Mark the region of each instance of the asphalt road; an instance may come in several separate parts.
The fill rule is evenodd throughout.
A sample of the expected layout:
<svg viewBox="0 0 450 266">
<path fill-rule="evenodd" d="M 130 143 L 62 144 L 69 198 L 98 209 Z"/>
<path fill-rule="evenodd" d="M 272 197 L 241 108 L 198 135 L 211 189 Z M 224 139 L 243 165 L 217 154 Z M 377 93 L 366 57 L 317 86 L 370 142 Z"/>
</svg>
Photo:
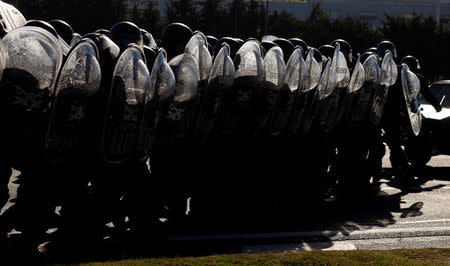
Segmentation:
<svg viewBox="0 0 450 266">
<path fill-rule="evenodd" d="M 331 203 L 327 206 L 309 209 L 298 215 L 273 217 L 273 214 L 263 215 L 254 220 L 249 220 L 235 215 L 215 226 L 217 220 L 188 221 L 175 230 L 166 227 L 162 248 L 170 251 L 169 255 L 203 255 L 215 253 L 243 252 L 247 253 L 272 252 L 299 252 L 311 250 L 397 249 L 402 248 L 450 248 L 450 156 L 435 156 L 428 164 L 426 171 L 421 175 L 417 186 L 411 187 L 408 193 L 402 193 L 387 175 L 382 181 L 381 191 L 375 199 L 356 206 Z M 12 177 L 9 187 L 11 201 L 14 197 L 17 186 Z M 388 174 L 390 165 L 387 154 L 383 160 L 383 166 Z M 1 211 L 2 214 L 11 204 L 7 204 Z M 305 207 L 310 203 L 305 202 Z M 266 223 L 265 218 L 270 219 Z"/>
<path fill-rule="evenodd" d="M 308 219 L 318 213 L 305 213 L 300 219 L 292 218 L 293 221 L 287 224 L 282 222 L 274 227 L 266 227 L 255 224 L 258 228 L 252 232 L 226 233 L 216 234 L 212 233 L 202 234 L 177 234 L 169 235 L 166 239 L 182 252 L 186 246 L 201 246 L 202 248 L 219 247 L 225 242 L 229 252 L 257 253 L 264 252 L 300 252 L 310 250 L 354 250 L 358 249 L 371 250 L 423 248 L 450 248 L 450 156 L 435 156 L 428 164 L 426 171 L 417 178 L 418 184 L 409 188 L 408 194 L 395 187 L 389 176 L 382 180 L 381 191 L 374 201 L 356 206 L 340 206 L 328 215 L 321 213 L 318 219 Z M 383 160 L 383 167 L 388 173 L 391 168 L 387 153 Z M 220 248 L 213 248 L 211 252 L 221 252 Z"/>
</svg>

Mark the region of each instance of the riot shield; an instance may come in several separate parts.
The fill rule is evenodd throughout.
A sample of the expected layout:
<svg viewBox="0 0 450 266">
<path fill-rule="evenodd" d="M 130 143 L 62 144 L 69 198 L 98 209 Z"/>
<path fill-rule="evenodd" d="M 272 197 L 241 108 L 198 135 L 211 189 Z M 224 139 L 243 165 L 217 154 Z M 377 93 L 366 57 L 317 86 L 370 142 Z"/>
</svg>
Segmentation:
<svg viewBox="0 0 450 266">
<path fill-rule="evenodd" d="M 341 109 L 347 108 L 341 104 L 346 96 L 347 90 L 350 80 L 350 71 L 347 65 L 347 61 L 345 55 L 340 51 L 340 47 L 339 43 L 336 43 L 335 53 L 333 55 L 333 59 L 332 66 L 336 71 L 336 79 L 337 85 L 331 96 L 329 96 L 330 102 L 329 116 L 333 116 L 326 119 L 332 118 L 331 122 L 336 125 L 340 124 L 342 120 L 342 116 L 340 114 L 342 113 Z"/>
<path fill-rule="evenodd" d="M 355 97 L 363 85 L 365 81 L 365 73 L 364 68 L 360 61 L 360 56 L 358 56 L 357 60 L 355 65 L 348 85 L 346 89 L 346 92 L 340 101 L 340 106 L 338 114 L 337 120 L 341 122 L 343 121 L 347 121 L 347 111 L 351 108 Z"/>
<path fill-rule="evenodd" d="M 0 16 L 2 19 L 3 28 L 5 32 L 9 32 L 17 28 L 19 28 L 23 26 L 26 22 L 26 20 L 19 10 L 13 6 L 9 4 L 2 1 L 0 1 Z"/>
<path fill-rule="evenodd" d="M 100 148 L 103 159 L 108 163 L 113 164 L 122 164 L 134 161 L 136 156 L 137 144 L 140 130 L 142 114 L 145 101 L 146 92 L 150 89 L 150 76 L 145 63 L 143 51 L 137 46 L 131 46 L 122 53 L 117 62 L 113 74 L 111 88 L 109 95 Z"/>
<path fill-rule="evenodd" d="M 302 108 L 302 113 L 298 121 L 295 121 L 293 133 L 296 135 L 300 132 L 303 136 L 309 132 L 312 122 L 314 118 L 314 105 L 317 101 L 316 93 L 316 89 L 321 79 L 322 68 L 321 67 L 314 57 L 314 53 L 311 48 L 308 53 L 307 57 L 305 61 L 306 67 L 306 74 L 304 83 L 301 90 L 298 92 L 298 96 L 296 100 L 296 105 Z"/>
<path fill-rule="evenodd" d="M 199 85 L 199 103 L 196 107 L 194 118 L 197 122 L 195 135 L 199 135 L 203 129 L 199 128 L 205 124 L 200 124 L 202 109 L 205 99 L 205 93 L 208 81 L 208 76 L 210 75 L 212 64 L 212 58 L 209 52 L 207 44 L 207 40 L 203 33 L 197 31 L 191 38 L 187 44 L 185 48 L 185 53 L 194 56 L 197 61 L 199 69 L 199 78 L 200 76 Z"/>
<path fill-rule="evenodd" d="M 56 80 L 58 71 L 62 61 L 62 54 L 60 45 L 56 37 L 47 31 L 41 28 L 25 26 L 11 31 L 3 38 L 3 42 L 6 48 L 8 55 L 8 60 L 3 73 L 2 84 L 5 95 L 3 99 L 7 103 L 1 106 L 6 109 L 7 114 L 5 123 L 10 129 L 8 138 L 13 146 L 14 152 L 18 157 L 12 160 L 18 163 L 22 163 L 25 159 L 22 154 L 27 154 L 30 156 L 38 156 L 35 152 L 39 152 L 39 156 L 45 143 L 45 139 L 48 123 L 48 111 Z"/>
<path fill-rule="evenodd" d="M 306 64 L 302 57 L 303 53 L 302 49 L 303 48 L 299 47 L 294 50 L 286 65 L 286 84 L 290 90 L 293 96 L 293 103 L 290 120 L 287 125 L 289 134 L 294 135 L 300 125 L 301 120 L 304 110 L 303 102 L 298 101 L 302 96 L 307 73 Z"/>
<path fill-rule="evenodd" d="M 265 71 L 265 80 L 263 84 L 264 91 L 266 95 L 263 99 L 263 111 L 260 123 L 259 128 L 266 128 L 266 134 L 275 135 L 279 135 L 286 125 L 288 121 L 293 100 L 293 94 L 290 89 L 286 84 L 286 67 L 283 57 L 283 52 L 280 47 L 275 46 L 268 51 L 264 59 Z"/>
<path fill-rule="evenodd" d="M 175 77 L 172 70 L 167 62 L 167 56 L 165 50 L 161 48 L 159 51 L 152 69 L 150 83 L 150 88 L 145 91 L 145 104 L 140 135 L 137 150 L 138 158 L 142 163 L 149 157 L 160 117 L 163 105 L 172 97 L 175 91 Z"/>
<path fill-rule="evenodd" d="M 420 90 L 420 82 L 417 76 L 411 71 L 409 69 L 407 65 L 403 63 L 401 73 L 403 94 L 406 103 L 406 107 L 411 127 L 412 130 L 415 136 L 418 136 L 421 130 L 422 122 L 422 117 L 418 103 L 417 96 Z"/>
<path fill-rule="evenodd" d="M 358 123 L 368 121 L 370 120 L 371 106 L 371 101 L 376 90 L 380 84 L 381 70 L 378 64 L 376 55 L 371 55 L 364 61 L 363 66 L 365 74 L 365 81 L 362 87 L 359 91 L 357 97 L 355 97 L 355 102 L 351 106 L 349 112 L 349 120 L 353 121 Z"/>
<path fill-rule="evenodd" d="M 60 44 L 57 38 L 49 32 L 41 28 L 31 26 L 27 26 L 9 32 L 3 39 L 6 48 L 8 53 L 8 61 L 3 74 L 3 78 L 6 85 L 9 102 L 16 106 L 21 106 L 23 110 L 44 112 L 48 107 L 49 100 L 53 93 L 56 80 L 57 74 L 62 62 L 62 52 Z"/>
<path fill-rule="evenodd" d="M 165 108 L 162 119 L 163 127 L 169 140 L 170 144 L 178 144 L 182 143 L 193 136 L 195 132 L 197 110 L 199 99 L 199 68 L 196 60 L 192 55 L 186 54 L 182 54 L 173 58 L 169 63 L 175 77 L 176 82 L 174 95 Z"/>
<path fill-rule="evenodd" d="M 1 39 L 0 40 L 0 81 L 1 81 L 3 76 L 3 72 L 8 62 L 8 52 L 6 47 Z"/>
<path fill-rule="evenodd" d="M 228 112 L 223 108 L 225 99 L 230 94 L 235 75 L 235 68 L 232 60 L 230 56 L 230 48 L 227 43 L 223 43 L 221 48 L 215 58 L 208 81 L 208 84 L 203 102 L 199 121 L 198 130 L 199 137 L 201 141 L 205 141 L 214 126 L 216 118 L 218 127 L 221 128 L 226 124 L 226 120 L 228 116 Z"/>
<path fill-rule="evenodd" d="M 198 63 L 200 77 L 200 81 L 206 81 L 210 73 L 211 68 L 212 64 L 212 59 L 207 47 L 206 37 L 201 32 L 197 32 L 197 33 L 193 35 L 187 44 L 185 48 L 184 53 L 194 56 Z"/>
<path fill-rule="evenodd" d="M 387 51 L 382 61 L 381 66 L 381 76 L 380 85 L 375 92 L 373 101 L 372 105 L 371 120 L 373 125 L 378 125 L 381 121 L 384 109 L 385 104 L 387 100 L 388 91 L 390 86 L 394 85 L 397 79 L 398 72 L 397 67 L 393 59 L 390 51 Z"/>
<path fill-rule="evenodd" d="M 98 60 L 98 53 L 95 44 L 90 40 L 84 40 L 71 50 L 59 74 L 57 84 L 55 90 L 55 99 L 52 107 L 50 124 L 47 132 L 46 147 L 46 151 L 49 161 L 54 163 L 63 162 L 68 162 L 74 160 L 77 162 L 86 157 L 88 149 L 88 139 L 90 134 L 87 118 L 92 103 L 92 99 L 96 94 L 100 88 L 101 76 L 100 66 Z"/>
<path fill-rule="evenodd" d="M 336 69 L 337 65 L 335 64 L 337 57 L 335 51 L 335 55 L 333 59 L 329 59 L 323 72 L 317 88 L 318 102 L 318 108 L 319 122 L 321 129 L 325 132 L 329 132 L 332 128 L 335 120 L 338 101 L 338 95 L 335 93 L 337 84 L 337 80 Z M 316 111 L 312 110 L 313 114 Z M 337 46 L 337 53 L 339 53 Z"/>
<path fill-rule="evenodd" d="M 261 48 L 257 40 L 250 40 L 245 42 L 238 51 L 234 60 L 234 64 L 236 68 L 235 77 L 233 87 L 234 101 L 235 107 L 232 111 L 233 117 L 233 128 L 244 131 L 243 134 L 253 134 L 257 124 L 257 121 L 255 120 L 256 114 L 259 110 L 256 106 L 257 100 L 261 98 L 260 91 L 261 85 L 265 77 L 264 62 L 261 55 Z"/>
</svg>

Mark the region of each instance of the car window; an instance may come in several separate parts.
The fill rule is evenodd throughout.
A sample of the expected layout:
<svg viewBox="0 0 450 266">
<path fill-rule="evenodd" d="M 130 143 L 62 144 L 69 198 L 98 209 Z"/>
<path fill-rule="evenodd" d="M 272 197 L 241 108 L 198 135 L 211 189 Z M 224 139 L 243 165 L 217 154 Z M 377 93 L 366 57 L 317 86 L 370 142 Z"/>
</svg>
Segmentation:
<svg viewBox="0 0 450 266">
<path fill-rule="evenodd" d="M 430 88 L 431 93 L 435 96 L 438 101 L 440 102 L 442 101 L 441 105 L 444 107 L 450 107 L 450 84 L 433 84 Z M 422 96 L 420 100 L 421 103 L 427 103 L 423 96 Z"/>
</svg>

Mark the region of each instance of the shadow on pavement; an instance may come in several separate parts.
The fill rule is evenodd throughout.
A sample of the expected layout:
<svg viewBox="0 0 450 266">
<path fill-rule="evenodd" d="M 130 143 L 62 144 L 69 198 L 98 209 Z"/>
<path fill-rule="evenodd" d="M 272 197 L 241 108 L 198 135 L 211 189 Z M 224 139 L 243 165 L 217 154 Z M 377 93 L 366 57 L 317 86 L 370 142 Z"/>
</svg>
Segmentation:
<svg viewBox="0 0 450 266">
<path fill-rule="evenodd" d="M 161 220 L 148 225 L 152 229 L 145 232 L 114 232 L 113 228 L 103 239 L 68 239 L 66 233 L 63 237 L 57 232 L 48 235 L 47 241 L 40 246 L 40 254 L 27 257 L 28 251 L 23 250 L 23 240 L 19 234 L 12 234 L 1 242 L 1 248 L 7 262 L 13 264 L 32 263 L 73 263 L 87 261 L 108 261 L 126 258 L 147 257 L 199 256 L 226 253 L 239 253 L 245 251 L 245 247 L 252 245 L 271 245 L 279 243 L 292 243 L 294 249 L 298 251 L 305 250 L 297 243 L 311 242 L 310 248 L 326 249 L 333 246 L 332 238 L 338 235 L 347 236 L 355 231 L 386 227 L 396 223 L 393 213 L 399 213 L 401 218 L 421 216 L 424 202 L 417 202 L 406 208 L 401 208 L 402 196 L 408 193 L 417 193 L 437 189 L 445 185 L 424 188 L 420 186 L 430 179 L 447 180 L 445 173 L 450 169 L 430 168 L 426 168 L 426 174 L 419 176 L 417 187 L 404 192 L 389 194 L 383 191 L 369 191 L 341 198 L 333 196 L 326 198 L 318 198 L 315 190 L 301 189 L 287 191 L 293 195 L 283 197 L 283 201 L 273 200 L 268 191 L 258 187 L 254 190 L 239 191 L 219 190 L 212 193 L 203 193 L 198 195 L 197 201 L 191 199 L 191 209 L 188 215 L 175 219 Z M 304 234 L 289 236 L 290 232 L 303 232 Z M 395 185 L 390 179 L 386 184 Z"/>
</svg>

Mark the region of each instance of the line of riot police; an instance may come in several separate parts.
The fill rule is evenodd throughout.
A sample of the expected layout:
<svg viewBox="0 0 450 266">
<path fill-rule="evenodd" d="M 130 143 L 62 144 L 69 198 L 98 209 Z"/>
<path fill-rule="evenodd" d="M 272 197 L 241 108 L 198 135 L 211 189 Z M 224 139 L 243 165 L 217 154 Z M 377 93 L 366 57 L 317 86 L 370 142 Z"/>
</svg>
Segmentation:
<svg viewBox="0 0 450 266">
<path fill-rule="evenodd" d="M 1 191 L 4 201 L 12 167 L 20 172 L 17 199 L 1 216 L 2 235 L 13 229 L 20 231 L 31 252 L 49 237 L 46 232 L 49 227 L 58 227 L 57 235 L 71 243 L 87 239 L 102 239 L 110 233 L 134 232 L 136 237 L 156 236 L 162 216 L 176 224 L 191 216 L 209 216 L 233 205 L 234 215 L 267 211 L 271 208 L 296 212 L 300 201 L 321 201 L 332 195 L 342 199 L 354 199 L 376 190 L 386 141 L 391 150 L 391 160 L 398 176 L 408 176 L 408 165 L 401 147 L 404 137 L 419 135 L 421 119 L 417 98 L 421 83 L 406 63 L 397 67 L 395 45 L 385 41 L 355 59 L 349 42 L 338 40 L 317 49 L 296 38 L 288 40 L 266 35 L 261 42 L 252 38 L 245 41 L 236 38 L 207 36 L 180 23 L 169 24 L 162 33 L 159 47 L 151 34 L 129 22 L 119 22 L 111 28 L 80 36 L 64 21 L 26 21 L 16 9 L 13 23 L 6 23 L 0 49 L 2 118 L 4 127 Z M 113 223 L 114 229 L 107 230 L 107 223 Z M 57 216 L 55 206 L 62 206 Z"/>
</svg>

